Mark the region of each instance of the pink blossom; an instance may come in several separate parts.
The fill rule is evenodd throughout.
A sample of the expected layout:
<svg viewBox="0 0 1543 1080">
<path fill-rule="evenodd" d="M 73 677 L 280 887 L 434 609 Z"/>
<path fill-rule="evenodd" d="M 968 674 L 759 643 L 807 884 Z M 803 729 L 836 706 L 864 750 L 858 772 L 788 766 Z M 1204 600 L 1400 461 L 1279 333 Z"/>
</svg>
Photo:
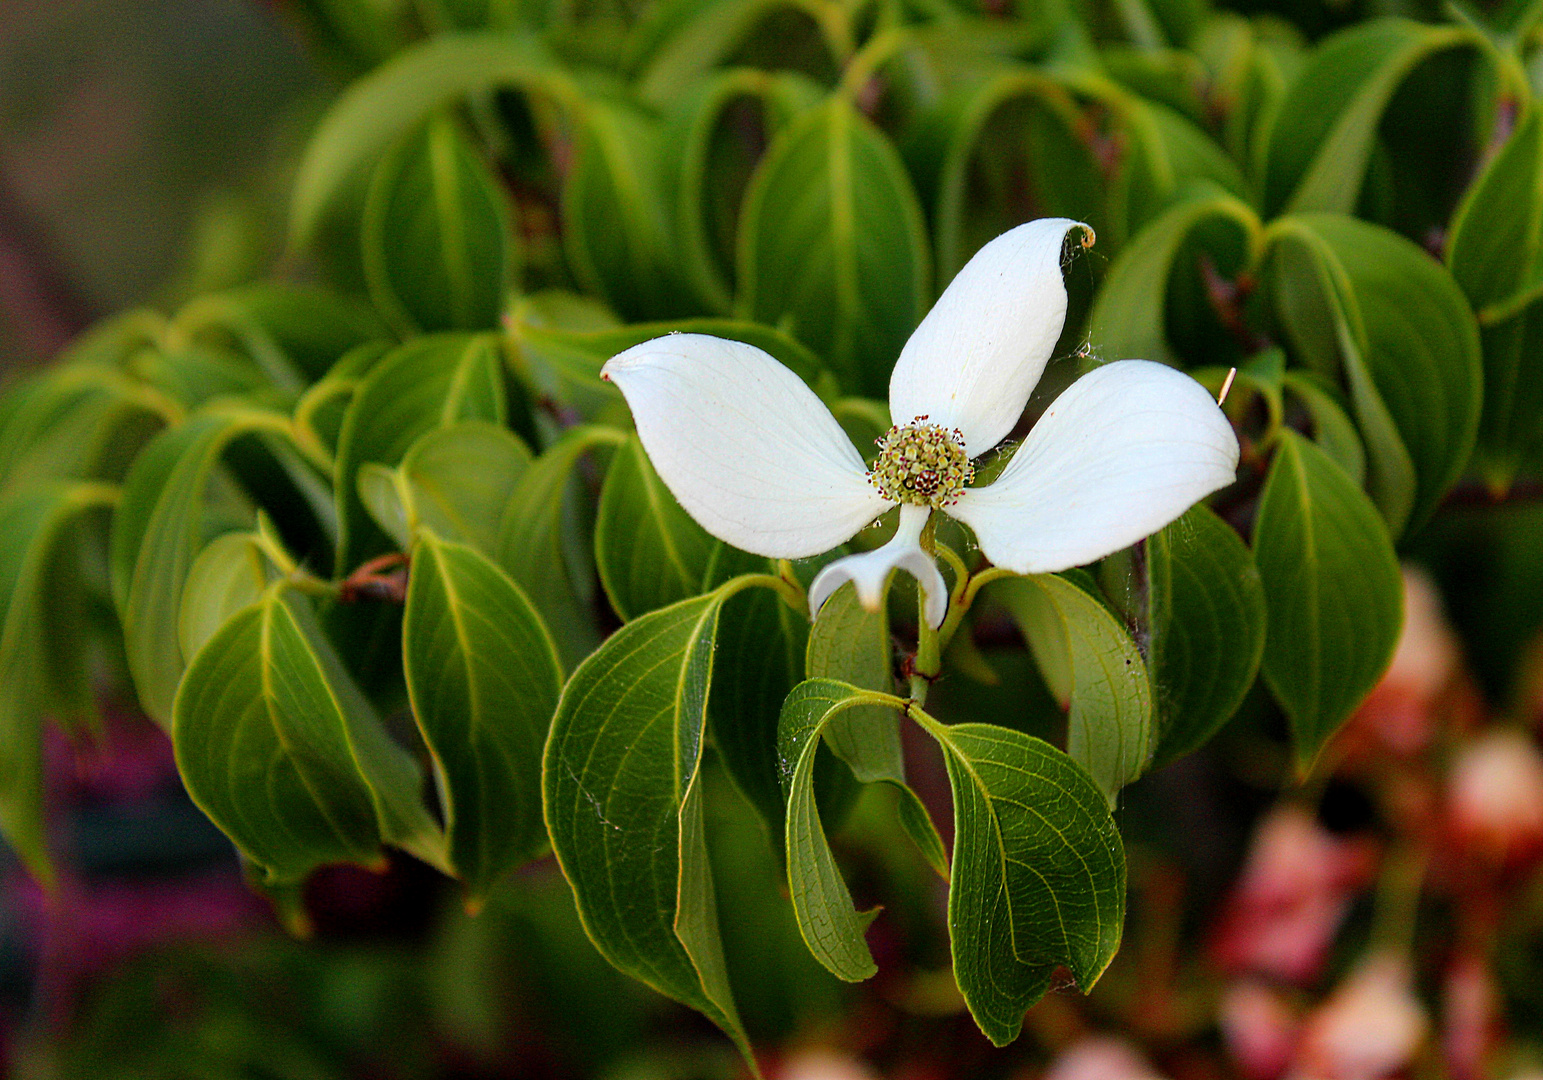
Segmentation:
<svg viewBox="0 0 1543 1080">
<path fill-rule="evenodd" d="M 796 1051 L 788 1055 L 774 1073 L 778 1080 L 877 1080 L 878 1074 L 869 1066 L 856 1057 L 836 1051 L 822 1048 L 811 1048 Z"/>
<path fill-rule="evenodd" d="M 1497 1034 L 1498 1024 L 1498 994 L 1491 974 L 1483 959 L 1469 951 L 1457 955 L 1448 967 L 1443 984 L 1442 1037 L 1444 1055 L 1452 1080 L 1479 1080 L 1485 1074 L 1484 1063 Z"/>
<path fill-rule="evenodd" d="M 1447 806 L 1450 829 L 1461 847 L 1487 860 L 1511 866 L 1528 863 L 1543 853 L 1543 758 L 1532 739 L 1520 730 L 1498 729 L 1483 734 L 1464 747 L 1454 763 L 1448 781 Z"/>
<path fill-rule="evenodd" d="M 1242 1073 L 1252 1080 L 1273 1080 L 1284 1072 L 1291 1061 L 1301 1024 L 1296 1012 L 1278 991 L 1259 980 L 1250 978 L 1233 983 L 1224 993 L 1218 1009 L 1218 1023 L 1230 1053 Z"/>
<path fill-rule="evenodd" d="M 1319 1009 L 1308 1018 L 1290 1073 L 1294 1080 L 1378 1080 L 1405 1068 L 1412 1061 L 1429 1028 L 1425 1010 L 1412 993 L 1410 968 L 1407 959 L 1387 952 L 1366 956 Z"/>
<path fill-rule="evenodd" d="M 1434 730 L 1436 702 L 1443 691 L 1450 685 L 1457 670 L 1460 655 L 1457 640 L 1442 611 L 1441 597 L 1428 575 L 1421 568 L 1406 564 L 1403 570 L 1405 623 L 1390 667 L 1350 723 L 1345 734 L 1354 743 L 1373 743 L 1404 757 L 1425 748 Z"/>
<path fill-rule="evenodd" d="M 1223 967 L 1233 972 L 1252 972 L 1295 982 L 1308 982 L 1317 975 L 1355 892 L 1366 882 L 1372 869 L 1372 853 L 1364 842 L 1340 839 L 1319 826 L 1304 810 L 1288 806 L 1275 810 L 1260 823 L 1239 882 L 1223 914 L 1213 942 L 1214 956 Z"/>
<path fill-rule="evenodd" d="M 1159 1075 L 1127 1041 L 1113 1037 L 1095 1036 L 1081 1040 L 1060 1054 L 1045 1075 L 1044 1080 L 1155 1080 Z"/>
</svg>

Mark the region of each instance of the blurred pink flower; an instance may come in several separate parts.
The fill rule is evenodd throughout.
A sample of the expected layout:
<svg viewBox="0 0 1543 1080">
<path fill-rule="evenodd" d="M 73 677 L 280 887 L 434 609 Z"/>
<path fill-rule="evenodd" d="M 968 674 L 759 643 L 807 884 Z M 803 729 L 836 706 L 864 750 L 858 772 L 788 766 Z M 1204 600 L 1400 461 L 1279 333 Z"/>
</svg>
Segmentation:
<svg viewBox="0 0 1543 1080">
<path fill-rule="evenodd" d="M 227 938 L 269 923 L 268 904 L 246 886 L 238 872 L 222 868 L 178 877 L 137 880 L 108 880 L 94 883 L 64 882 L 51 898 L 26 875 L 15 875 L 8 883 L 5 902 L 31 926 L 31 936 L 43 953 L 68 954 L 71 971 L 78 976 L 99 973 L 150 946 L 166 942 Z"/>
<path fill-rule="evenodd" d="M 1443 1051 L 1452 1080 L 1478 1080 L 1485 1075 L 1484 1063 L 1498 1032 L 1498 994 L 1491 973 L 1481 957 L 1467 951 L 1456 954 L 1446 971 L 1442 991 L 1442 1035 Z"/>
<path fill-rule="evenodd" d="M 1411 992 L 1411 970 L 1406 959 L 1386 952 L 1366 956 L 1329 997 L 1308 1019 L 1289 1074 L 1296 1080 L 1378 1080 L 1409 1066 L 1426 1034 L 1428 1026 L 1425 1010 Z"/>
<path fill-rule="evenodd" d="M 1428 745 L 1435 726 L 1435 708 L 1438 697 L 1450 685 L 1459 665 L 1459 648 L 1456 637 L 1444 615 L 1440 595 L 1424 570 L 1407 563 L 1403 569 L 1405 624 L 1389 669 L 1347 726 L 1345 737 L 1352 745 L 1375 744 L 1403 757 L 1414 753 Z"/>
<path fill-rule="evenodd" d="M 812 1048 L 795 1051 L 787 1056 L 773 1074 L 779 1080 L 878 1080 L 878 1074 L 869 1066 L 858 1058 L 838 1051 L 821 1048 Z"/>
<path fill-rule="evenodd" d="M 1081 1040 L 1062 1052 L 1051 1065 L 1042 1080 L 1157 1080 L 1160 1074 L 1148 1063 L 1131 1044 L 1122 1039 L 1105 1036 L 1093 1036 Z"/>
<path fill-rule="evenodd" d="M 1447 810 L 1449 828 L 1460 848 L 1487 861 L 1511 867 L 1529 863 L 1543 853 L 1543 756 L 1529 735 L 1517 730 L 1497 729 L 1478 736 L 1460 751 L 1448 777 Z"/>
<path fill-rule="evenodd" d="M 1230 972 L 1252 972 L 1294 982 L 1310 981 L 1318 974 L 1354 893 L 1368 880 L 1373 869 L 1373 854 L 1367 842 L 1338 838 L 1318 825 L 1303 809 L 1287 805 L 1272 812 L 1258 825 L 1244 870 L 1222 916 L 1212 943 L 1216 961 Z"/>
<path fill-rule="evenodd" d="M 1231 984 L 1224 993 L 1218 1008 L 1218 1023 L 1231 1056 L 1243 1074 L 1251 1080 L 1273 1080 L 1281 1075 L 1290 1063 L 1295 1049 L 1300 1028 L 1300 1020 L 1297 1013 L 1278 991 L 1257 979 L 1247 978 Z"/>
</svg>

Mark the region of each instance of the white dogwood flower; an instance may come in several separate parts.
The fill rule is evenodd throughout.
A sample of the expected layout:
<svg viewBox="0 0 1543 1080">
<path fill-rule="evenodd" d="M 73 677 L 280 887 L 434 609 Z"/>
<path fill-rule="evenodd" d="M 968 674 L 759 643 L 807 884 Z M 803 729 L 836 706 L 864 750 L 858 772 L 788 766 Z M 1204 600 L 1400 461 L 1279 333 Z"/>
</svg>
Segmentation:
<svg viewBox="0 0 1543 1080">
<path fill-rule="evenodd" d="M 809 598 L 812 613 L 844 582 L 852 581 L 863 604 L 877 607 L 890 571 L 901 567 L 916 577 L 926 596 L 926 617 L 934 627 L 942 623 L 948 600 L 943 577 L 919 541 L 930 514 L 941 510 L 972 527 L 983 553 L 995 564 L 1024 574 L 1059 571 L 1104 557 L 1164 527 L 1199 499 L 1233 481 L 1240 451 L 1233 429 L 1207 391 L 1189 376 L 1161 364 L 1132 359 L 1103 365 L 1082 376 L 1050 405 L 993 484 L 972 488 L 973 461 L 1005 438 L 1019 419 L 1063 328 L 1067 302 L 1060 257 L 1068 230 L 1087 227 L 1066 219 L 1043 219 L 1019 226 L 987 243 L 957 275 L 911 336 L 896 363 L 890 385 L 891 427 L 871 470 L 817 395 L 796 375 L 758 347 L 705 335 L 674 334 L 641 343 L 608 360 L 601 373 L 621 390 L 633 413 L 639 437 L 658 473 L 683 508 L 711 534 L 743 550 L 775 559 L 814 556 L 845 542 L 892 506 L 900 506 L 897 532 L 883 547 L 830 562 L 812 582 Z"/>
</svg>

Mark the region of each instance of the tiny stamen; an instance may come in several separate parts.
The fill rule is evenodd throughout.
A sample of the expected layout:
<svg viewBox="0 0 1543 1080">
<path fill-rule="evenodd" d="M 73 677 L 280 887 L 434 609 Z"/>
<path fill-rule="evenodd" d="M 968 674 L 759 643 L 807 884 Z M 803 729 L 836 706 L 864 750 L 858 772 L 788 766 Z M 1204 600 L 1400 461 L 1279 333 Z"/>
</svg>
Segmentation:
<svg viewBox="0 0 1543 1080">
<path fill-rule="evenodd" d="M 867 475 L 868 481 L 886 498 L 896 502 L 941 509 L 954 504 L 974 477 L 974 468 L 968 457 L 962 431 L 926 423 L 928 415 L 921 415 L 904 425 L 894 425 L 876 442 L 880 451 Z"/>
</svg>

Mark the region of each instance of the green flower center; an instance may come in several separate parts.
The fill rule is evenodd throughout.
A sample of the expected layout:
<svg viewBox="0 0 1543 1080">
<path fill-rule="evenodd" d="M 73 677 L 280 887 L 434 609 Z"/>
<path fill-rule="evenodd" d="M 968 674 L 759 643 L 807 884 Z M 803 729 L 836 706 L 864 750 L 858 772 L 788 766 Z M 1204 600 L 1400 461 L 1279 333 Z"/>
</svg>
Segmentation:
<svg viewBox="0 0 1543 1080">
<path fill-rule="evenodd" d="M 974 477 L 974 469 L 967 455 L 963 435 L 958 429 L 949 430 L 938 425 L 925 423 L 927 416 L 922 415 L 905 425 L 892 426 L 887 433 L 876 441 L 880 451 L 867 475 L 868 480 L 885 498 L 893 501 L 941 509 L 953 504 Z"/>
</svg>

